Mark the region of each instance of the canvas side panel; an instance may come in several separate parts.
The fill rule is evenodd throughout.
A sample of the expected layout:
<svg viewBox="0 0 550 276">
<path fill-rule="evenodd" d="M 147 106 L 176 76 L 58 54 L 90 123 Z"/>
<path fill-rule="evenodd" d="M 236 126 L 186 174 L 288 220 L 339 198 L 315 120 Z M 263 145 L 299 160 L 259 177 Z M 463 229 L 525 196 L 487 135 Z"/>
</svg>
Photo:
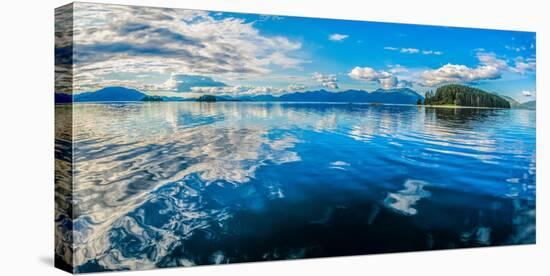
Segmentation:
<svg viewBox="0 0 550 276">
<path fill-rule="evenodd" d="M 69 4 L 55 9 L 55 267 L 73 274 L 73 202 L 72 198 L 73 186 L 73 114 L 72 103 L 73 81 L 73 4 Z"/>
</svg>

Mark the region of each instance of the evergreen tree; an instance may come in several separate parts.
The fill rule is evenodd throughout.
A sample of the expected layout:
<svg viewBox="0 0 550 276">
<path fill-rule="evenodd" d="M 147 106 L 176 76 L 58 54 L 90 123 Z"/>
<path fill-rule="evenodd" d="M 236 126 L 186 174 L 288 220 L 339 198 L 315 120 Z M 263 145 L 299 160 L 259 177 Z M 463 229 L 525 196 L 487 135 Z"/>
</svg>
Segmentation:
<svg viewBox="0 0 550 276">
<path fill-rule="evenodd" d="M 510 103 L 505 99 L 497 95 L 475 88 L 462 85 L 453 84 L 449 85 L 445 85 L 437 88 L 435 94 L 431 91 L 426 92 L 425 101 L 425 105 L 451 105 L 464 106 L 487 107 L 506 108 L 510 108 Z"/>
</svg>

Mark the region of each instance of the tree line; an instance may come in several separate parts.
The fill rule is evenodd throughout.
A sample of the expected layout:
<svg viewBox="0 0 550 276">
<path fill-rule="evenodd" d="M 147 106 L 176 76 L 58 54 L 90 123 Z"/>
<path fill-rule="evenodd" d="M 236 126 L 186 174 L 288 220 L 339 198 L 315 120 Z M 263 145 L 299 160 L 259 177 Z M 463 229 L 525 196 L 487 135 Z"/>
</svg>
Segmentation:
<svg viewBox="0 0 550 276">
<path fill-rule="evenodd" d="M 442 86 L 436 89 L 436 92 L 428 91 L 425 96 L 424 103 L 426 105 L 451 105 L 462 106 L 485 107 L 506 108 L 510 108 L 510 103 L 505 99 L 497 95 L 475 88 L 462 85 L 452 84 Z"/>
</svg>

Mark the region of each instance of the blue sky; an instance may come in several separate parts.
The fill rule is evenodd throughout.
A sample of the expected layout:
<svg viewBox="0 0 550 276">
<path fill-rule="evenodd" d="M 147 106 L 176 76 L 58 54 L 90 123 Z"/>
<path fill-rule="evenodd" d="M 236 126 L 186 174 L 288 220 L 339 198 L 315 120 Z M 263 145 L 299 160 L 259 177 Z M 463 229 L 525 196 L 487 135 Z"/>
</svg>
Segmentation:
<svg viewBox="0 0 550 276">
<path fill-rule="evenodd" d="M 522 102 L 534 99 L 536 94 L 535 73 L 535 33 L 527 32 L 474 29 L 307 18 L 212 12 L 80 3 L 75 3 L 75 64 L 74 71 L 76 92 L 90 91 L 107 86 L 118 85 L 135 88 L 150 94 L 190 97 L 202 94 L 278 94 L 323 89 L 337 93 L 349 89 L 377 90 L 408 87 L 420 92 L 431 90 L 448 83 L 462 83 L 512 97 Z"/>
</svg>

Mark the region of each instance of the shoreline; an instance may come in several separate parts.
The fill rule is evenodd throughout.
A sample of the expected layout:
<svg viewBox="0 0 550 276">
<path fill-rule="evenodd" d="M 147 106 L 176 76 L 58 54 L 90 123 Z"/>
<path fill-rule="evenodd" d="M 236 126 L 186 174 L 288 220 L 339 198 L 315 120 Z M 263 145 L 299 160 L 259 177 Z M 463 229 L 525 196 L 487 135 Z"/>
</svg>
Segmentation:
<svg viewBox="0 0 550 276">
<path fill-rule="evenodd" d="M 459 109 L 501 109 L 505 110 L 514 109 L 512 108 L 491 107 L 485 107 L 467 106 L 463 106 L 445 105 L 419 105 L 417 106 L 422 106 L 428 108 L 440 108 Z"/>
<path fill-rule="evenodd" d="M 321 104 L 344 105 L 357 105 L 380 106 L 414 106 L 428 108 L 436 108 L 459 109 L 495 109 L 510 110 L 515 108 L 484 107 L 468 106 L 442 105 L 425 105 L 409 104 L 387 103 L 358 102 L 307 102 L 293 101 L 295 102 L 287 101 L 218 101 L 214 102 L 188 101 L 97 101 L 95 102 L 83 102 L 61 103 L 55 103 L 56 107 L 57 105 L 84 104 L 113 104 L 136 103 L 206 103 L 210 104 L 215 103 L 235 103 L 258 104 Z"/>
</svg>

